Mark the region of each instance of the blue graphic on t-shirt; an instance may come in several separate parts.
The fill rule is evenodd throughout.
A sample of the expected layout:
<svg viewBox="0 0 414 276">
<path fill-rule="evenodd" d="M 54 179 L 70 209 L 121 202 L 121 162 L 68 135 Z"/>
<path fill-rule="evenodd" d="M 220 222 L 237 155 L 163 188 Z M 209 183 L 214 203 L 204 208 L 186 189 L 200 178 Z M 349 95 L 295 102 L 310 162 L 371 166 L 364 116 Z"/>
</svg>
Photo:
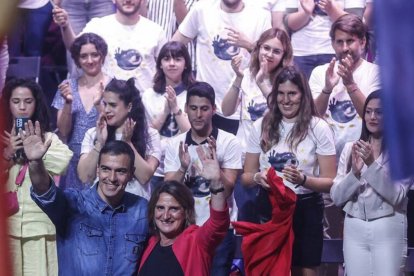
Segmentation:
<svg viewBox="0 0 414 276">
<path fill-rule="evenodd" d="M 333 120 L 338 122 L 341 123 L 345 123 L 349 122 L 354 119 L 357 113 L 355 108 L 350 100 L 340 101 L 338 101 L 334 98 L 330 101 L 329 106 L 329 111 L 331 112 L 331 116 Z"/>
<path fill-rule="evenodd" d="M 142 61 L 142 57 L 140 53 L 136 50 L 134 49 L 122 50 L 118 47 L 117 49 L 114 56 L 117 62 L 117 64 L 121 69 L 126 70 L 133 70 L 140 66 L 140 65 Z"/>
<path fill-rule="evenodd" d="M 202 198 L 210 195 L 209 186 L 210 186 L 210 182 L 206 179 L 204 177 L 198 176 L 194 176 L 196 177 L 189 177 L 185 180 L 185 184 L 189 187 L 194 197 L 200 197 Z"/>
<path fill-rule="evenodd" d="M 269 155 L 268 157 L 268 161 L 271 165 L 276 171 L 281 172 L 285 165 L 294 165 L 298 166 L 300 164 L 299 163 L 294 153 L 290 152 L 277 153 L 276 150 L 272 150 Z"/>
<path fill-rule="evenodd" d="M 178 134 L 179 130 L 178 124 L 172 114 L 169 114 L 166 118 L 166 119 L 163 125 L 160 130 L 160 135 L 166 137 L 172 137 Z"/>
<path fill-rule="evenodd" d="M 250 119 L 253 121 L 255 121 L 260 118 L 264 116 L 263 115 L 267 108 L 267 103 L 255 103 L 255 101 L 253 100 L 251 100 L 248 105 L 248 106 L 247 110 L 250 115 Z"/>
<path fill-rule="evenodd" d="M 214 39 L 212 45 L 214 49 L 214 53 L 219 59 L 226 60 L 231 60 L 233 56 L 237 55 L 240 51 L 240 48 L 234 45 L 229 44 L 227 39 L 222 39 L 218 34 Z"/>
</svg>

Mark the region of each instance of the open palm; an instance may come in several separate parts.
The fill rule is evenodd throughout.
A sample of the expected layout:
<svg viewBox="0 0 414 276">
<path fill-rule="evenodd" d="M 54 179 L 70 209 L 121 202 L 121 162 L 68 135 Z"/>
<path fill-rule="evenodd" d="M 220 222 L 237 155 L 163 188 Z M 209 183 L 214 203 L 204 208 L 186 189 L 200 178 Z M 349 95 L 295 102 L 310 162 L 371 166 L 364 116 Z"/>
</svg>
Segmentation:
<svg viewBox="0 0 414 276">
<path fill-rule="evenodd" d="M 27 124 L 25 124 L 25 131 L 20 132 L 23 142 L 23 146 L 26 156 L 29 161 L 41 159 L 48 149 L 51 143 L 51 140 L 44 142 L 43 141 L 41 133 L 40 125 L 38 121 L 35 122 L 35 126 L 33 126 L 33 123 L 29 120 Z"/>
</svg>

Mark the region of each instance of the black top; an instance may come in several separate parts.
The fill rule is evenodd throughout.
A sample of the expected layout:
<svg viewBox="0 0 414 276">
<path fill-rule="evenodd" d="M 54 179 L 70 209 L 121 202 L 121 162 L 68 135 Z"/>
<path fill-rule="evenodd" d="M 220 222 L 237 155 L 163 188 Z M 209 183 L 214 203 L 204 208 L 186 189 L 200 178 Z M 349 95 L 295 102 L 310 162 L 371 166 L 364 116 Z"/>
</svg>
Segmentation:
<svg viewBox="0 0 414 276">
<path fill-rule="evenodd" d="M 158 242 L 150 254 L 145 262 L 142 267 L 138 275 L 141 276 L 157 276 L 161 275 L 166 276 L 184 276 L 184 273 L 172 249 L 172 245 L 164 247 L 161 246 Z"/>
</svg>

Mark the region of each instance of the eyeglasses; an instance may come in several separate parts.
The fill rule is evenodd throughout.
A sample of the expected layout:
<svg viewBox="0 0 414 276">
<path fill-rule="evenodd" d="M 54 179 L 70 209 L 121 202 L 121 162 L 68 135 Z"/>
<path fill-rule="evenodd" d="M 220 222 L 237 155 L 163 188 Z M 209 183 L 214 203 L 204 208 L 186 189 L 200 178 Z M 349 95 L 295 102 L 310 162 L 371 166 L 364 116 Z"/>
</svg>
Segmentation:
<svg viewBox="0 0 414 276">
<path fill-rule="evenodd" d="M 283 55 L 284 51 L 280 49 L 276 48 L 272 48 L 268 45 L 264 44 L 260 46 L 261 50 L 265 52 L 266 53 L 270 53 L 277 56 Z"/>
</svg>

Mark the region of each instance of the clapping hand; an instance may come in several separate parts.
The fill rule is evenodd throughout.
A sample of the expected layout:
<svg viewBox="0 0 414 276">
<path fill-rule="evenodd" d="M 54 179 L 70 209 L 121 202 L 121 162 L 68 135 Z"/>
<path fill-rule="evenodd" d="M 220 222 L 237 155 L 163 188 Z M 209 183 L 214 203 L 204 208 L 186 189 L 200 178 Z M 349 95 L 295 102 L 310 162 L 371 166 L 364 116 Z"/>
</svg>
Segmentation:
<svg viewBox="0 0 414 276">
<path fill-rule="evenodd" d="M 326 91 L 329 93 L 331 93 L 333 89 L 338 83 L 340 78 L 339 74 L 335 72 L 334 67 L 335 69 L 336 59 L 334 56 L 329 64 L 325 76 L 325 86 L 324 91 Z"/>
<path fill-rule="evenodd" d="M 220 179 L 220 169 L 215 147 L 215 142 L 214 138 L 209 138 L 208 143 L 208 147 L 202 146 L 198 146 L 196 149 L 197 153 L 202 165 L 202 169 L 198 172 L 200 176 L 204 177 L 205 179 L 210 180 L 216 182 Z M 214 185 L 213 182 L 212 185 Z"/>
<path fill-rule="evenodd" d="M 72 90 L 70 84 L 67 80 L 66 80 L 59 84 L 58 88 L 62 97 L 64 98 L 66 103 L 71 104 L 73 100 L 73 95 Z"/>
<path fill-rule="evenodd" d="M 173 87 L 171 86 L 167 86 L 166 88 L 166 92 L 164 95 L 164 96 L 167 100 L 168 105 L 170 112 L 176 113 L 179 109 L 177 104 L 176 93 Z"/>
<path fill-rule="evenodd" d="M 237 77 L 243 77 L 243 72 L 240 67 L 242 62 L 243 56 L 239 54 L 240 55 L 237 55 L 232 58 L 231 65 L 233 70 L 236 74 Z"/>
<path fill-rule="evenodd" d="M 122 134 L 122 140 L 128 143 L 130 143 L 133 135 L 134 129 L 136 122 L 131 119 L 132 118 L 127 118 L 124 123 L 123 125 Z"/>
<path fill-rule="evenodd" d="M 186 172 L 190 164 L 191 160 L 190 153 L 189 155 L 188 149 L 188 145 L 181 141 L 179 147 L 179 157 L 181 166 L 180 171 L 181 169 L 185 172 Z"/>
<path fill-rule="evenodd" d="M 341 60 L 341 62 L 338 66 L 338 74 L 342 79 L 344 86 L 348 86 L 349 85 L 354 84 L 353 74 L 354 68 L 354 61 L 351 55 L 349 53 L 345 58 Z"/>
<path fill-rule="evenodd" d="M 40 124 L 37 120 L 34 126 L 30 119 L 26 124 L 25 122 L 24 131 L 21 129 L 19 134 L 22 139 L 24 149 L 26 156 L 29 161 L 36 161 L 41 159 L 47 151 L 51 144 L 52 140 L 49 140 L 44 142 L 41 131 Z"/>
</svg>

